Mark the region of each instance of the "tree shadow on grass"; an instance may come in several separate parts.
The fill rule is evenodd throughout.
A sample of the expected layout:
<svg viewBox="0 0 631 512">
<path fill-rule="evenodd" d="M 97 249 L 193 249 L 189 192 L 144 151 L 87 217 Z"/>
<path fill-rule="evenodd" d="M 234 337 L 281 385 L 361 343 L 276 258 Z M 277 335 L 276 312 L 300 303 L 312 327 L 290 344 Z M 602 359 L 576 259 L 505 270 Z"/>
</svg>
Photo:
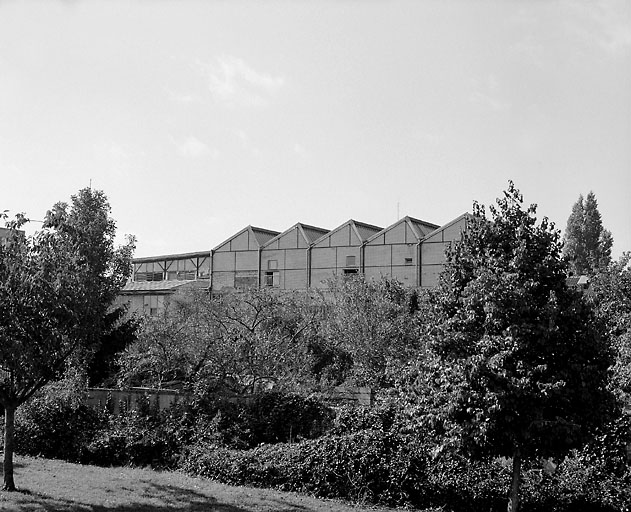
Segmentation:
<svg viewBox="0 0 631 512">
<path fill-rule="evenodd" d="M 239 506 L 220 502 L 209 494 L 180 486 L 149 483 L 149 486 L 137 500 L 131 500 L 127 503 L 97 504 L 70 499 L 55 497 L 23 489 L 13 493 L 4 493 L 0 497 L 0 510 L 13 510 L 23 512 L 39 511 L 72 512 L 163 512 L 171 511 L 192 512 L 251 512 L 263 510 L 260 502 L 252 505 Z M 291 512 L 298 511 L 309 512 L 311 508 L 287 502 L 282 499 L 269 497 L 265 500 L 268 504 L 270 512 Z M 12 499 L 6 494 L 10 494 L 17 499 Z"/>
</svg>

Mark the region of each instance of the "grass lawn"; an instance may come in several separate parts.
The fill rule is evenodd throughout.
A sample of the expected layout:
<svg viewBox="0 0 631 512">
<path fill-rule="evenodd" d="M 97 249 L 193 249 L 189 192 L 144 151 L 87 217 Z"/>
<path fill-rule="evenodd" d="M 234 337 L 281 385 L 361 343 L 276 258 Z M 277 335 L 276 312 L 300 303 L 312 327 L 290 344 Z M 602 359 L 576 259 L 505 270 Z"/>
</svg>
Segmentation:
<svg viewBox="0 0 631 512">
<path fill-rule="evenodd" d="M 60 461 L 17 456 L 15 460 L 14 476 L 18 491 L 12 493 L 0 491 L 0 511 L 29 511 L 150 512 L 182 511 L 199 512 L 287 512 L 291 511 L 314 512 L 359 512 L 363 511 L 384 512 L 392 509 L 360 508 L 334 501 L 321 500 L 293 493 L 284 493 L 270 490 L 228 486 L 207 480 L 170 472 L 156 472 L 146 469 L 122 468 L 105 468 L 78 465 Z"/>
</svg>

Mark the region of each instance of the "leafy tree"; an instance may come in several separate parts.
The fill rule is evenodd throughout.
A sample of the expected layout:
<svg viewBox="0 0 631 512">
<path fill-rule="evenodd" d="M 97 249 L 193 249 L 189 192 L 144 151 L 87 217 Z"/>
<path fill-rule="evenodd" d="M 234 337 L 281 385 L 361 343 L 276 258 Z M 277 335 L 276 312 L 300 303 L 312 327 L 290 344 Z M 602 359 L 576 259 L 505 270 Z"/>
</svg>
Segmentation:
<svg viewBox="0 0 631 512">
<path fill-rule="evenodd" d="M 310 380 L 311 355 L 309 349 L 309 339 L 314 334 L 316 313 L 308 307 L 308 296 L 303 294 L 278 294 L 265 288 L 210 298 L 206 292 L 199 291 L 171 300 L 160 317 L 146 319 L 137 341 L 126 350 L 121 359 L 121 381 L 127 383 L 134 382 L 157 386 L 166 380 L 183 379 L 189 386 L 213 387 L 222 385 L 240 393 L 253 391 L 272 383 L 276 389 L 293 389 Z"/>
<path fill-rule="evenodd" d="M 616 349 L 616 360 L 613 370 L 613 384 L 616 391 L 627 405 L 631 405 L 631 265 L 631 253 L 624 253 L 618 261 L 611 264 L 606 268 L 601 269 L 592 277 L 588 297 L 595 306 L 598 317 L 603 321 Z"/>
<path fill-rule="evenodd" d="M 13 474 L 14 418 L 16 409 L 49 382 L 59 378 L 69 364 L 84 362 L 97 346 L 101 336 L 108 327 L 106 317 L 118 290 L 129 276 L 132 242 L 120 249 L 114 249 L 114 223 L 109 216 L 109 205 L 102 192 L 85 189 L 72 198 L 72 207 L 61 203 L 48 213 L 42 230 L 27 238 L 20 229 L 27 220 L 22 214 L 6 225 L 11 231 L 7 243 L 0 248 L 0 403 L 5 410 L 4 455 L 4 490 L 15 490 Z"/>
<path fill-rule="evenodd" d="M 351 359 L 351 366 L 347 372 L 347 378 L 357 384 L 376 388 L 392 386 L 391 372 L 410 358 L 417 351 L 419 338 L 418 323 L 416 314 L 419 307 L 418 291 L 407 288 L 397 280 L 386 277 L 380 279 L 368 280 L 361 276 L 353 276 L 330 281 L 328 288 L 321 299 L 323 311 L 320 332 L 326 343 L 330 346 L 349 355 Z"/>
<path fill-rule="evenodd" d="M 590 307 L 579 293 L 566 287 L 566 265 L 561 256 L 560 234 L 545 217 L 537 224 L 535 204 L 523 209 L 523 197 L 511 181 L 508 189 L 490 210 L 493 219 L 487 219 L 484 207 L 474 202 L 473 219 L 461 241 L 448 249 L 446 267 L 433 299 L 437 323 L 433 333 L 434 348 L 445 370 L 443 392 L 448 394 L 444 415 L 456 428 L 457 438 L 471 454 L 510 457 L 514 466 L 508 509 L 514 512 L 518 509 L 522 461 L 533 458 L 562 456 L 571 448 L 582 444 L 613 410 L 613 398 L 607 387 L 608 369 L 612 361 L 611 350 Z"/>
<path fill-rule="evenodd" d="M 581 194 L 578 200 L 574 205 L 568 219 L 564 239 L 564 246 L 563 253 L 569 262 L 570 270 L 576 274 L 591 274 L 600 268 L 604 268 L 610 263 L 613 240 L 611 232 L 603 228 L 601 217 L 594 192 L 590 192 L 585 199 Z"/>
</svg>

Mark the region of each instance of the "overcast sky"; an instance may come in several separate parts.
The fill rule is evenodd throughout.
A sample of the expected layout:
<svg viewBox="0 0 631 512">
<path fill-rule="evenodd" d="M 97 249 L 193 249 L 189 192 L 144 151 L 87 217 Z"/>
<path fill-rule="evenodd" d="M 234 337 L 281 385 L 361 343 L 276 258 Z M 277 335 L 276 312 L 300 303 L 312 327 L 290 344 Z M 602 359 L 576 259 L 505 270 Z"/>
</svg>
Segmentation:
<svg viewBox="0 0 631 512">
<path fill-rule="evenodd" d="M 282 232 L 297 222 L 333 229 L 351 218 L 384 227 L 407 215 L 443 225 L 471 208 L 473 201 L 491 204 L 513 180 L 529 202 L 562 229 L 579 194 L 595 193 L 605 226 L 614 234 L 614 257 L 631 248 L 631 1 L 616 1 L 305 1 L 168 1 L 0 1 L 0 208 L 41 219 L 47 209 L 90 184 L 108 195 L 119 232 L 137 236 L 137 257 L 208 250 L 249 224 Z"/>
</svg>

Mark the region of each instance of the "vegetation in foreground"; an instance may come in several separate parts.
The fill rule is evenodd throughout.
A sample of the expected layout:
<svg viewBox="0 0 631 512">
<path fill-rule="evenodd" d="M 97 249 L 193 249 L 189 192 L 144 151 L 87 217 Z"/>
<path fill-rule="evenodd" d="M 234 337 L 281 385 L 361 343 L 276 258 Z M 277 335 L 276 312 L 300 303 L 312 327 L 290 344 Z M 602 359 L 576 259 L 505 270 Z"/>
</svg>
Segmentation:
<svg viewBox="0 0 631 512">
<path fill-rule="evenodd" d="M 256 400 L 242 404 L 210 399 L 203 402 L 182 403 L 161 413 L 148 402 L 139 409 L 112 415 L 89 408 L 57 389 L 26 405 L 20 414 L 17 424 L 18 452 L 69 459 L 87 464 L 124 467 L 135 466 L 177 470 L 228 484 L 298 492 L 315 496 L 388 506 L 405 506 L 431 510 L 436 507 L 445 511 L 489 512 L 505 510 L 506 490 L 511 480 L 511 461 L 503 458 L 473 459 L 452 446 L 445 446 L 426 417 L 399 396 L 386 399 L 371 407 L 349 406 L 338 408 L 336 414 L 314 428 L 313 419 L 328 414 L 314 401 L 288 395 L 264 393 Z M 631 441 L 631 416 L 624 416 L 600 430 L 592 442 L 562 459 L 529 461 L 523 464 L 521 496 L 524 510 L 541 512 L 575 510 L 626 511 L 631 500 L 631 472 L 626 457 L 626 447 Z M 292 443 L 286 417 L 294 421 Z"/>
<path fill-rule="evenodd" d="M 26 510 L 34 512 L 43 511 L 70 512 L 82 511 L 97 512 L 115 511 L 120 512 L 164 512 L 168 511 L 205 512 L 211 511 L 230 512 L 275 512 L 279 511 L 328 512 L 359 512 L 363 510 L 375 512 L 387 512 L 373 507 L 362 508 L 335 501 L 318 499 L 307 496 L 271 490 L 229 486 L 205 479 L 196 478 L 173 472 L 159 472 L 136 468 L 99 468 L 40 458 L 17 457 L 14 471 L 22 482 L 29 483 L 17 492 L 0 492 L 0 510 L 8 512 Z"/>
<path fill-rule="evenodd" d="M 563 257 L 559 233 L 546 218 L 537 224 L 535 204 L 524 210 L 522 196 L 512 183 L 488 218 L 477 203 L 462 241 L 451 246 L 439 287 L 425 295 L 389 279 L 366 281 L 361 276 L 332 282 L 326 293 L 278 294 L 265 289 L 214 298 L 203 293 L 172 302 L 160 317 L 144 319 L 136 341 L 116 344 L 127 348 L 115 359 L 110 352 L 102 371 L 120 382 L 158 387 L 172 378 L 182 381 L 190 396 L 166 412 L 147 402 L 136 410 L 113 414 L 84 407 L 82 387 L 51 386 L 21 406 L 17 416 L 17 452 L 94 464 L 178 469 L 228 483 L 280 489 L 377 504 L 452 511 L 503 510 L 510 489 L 509 510 L 576 510 L 627 511 L 631 498 L 631 474 L 627 452 L 631 426 L 621 407 L 629 402 L 629 349 L 631 318 L 628 256 L 611 265 L 604 236 L 602 252 L 586 251 L 593 286 L 588 295 L 567 287 L 568 260 Z M 371 408 L 329 408 L 326 403 L 327 390 L 341 382 L 376 388 L 379 403 Z M 80 375 L 92 353 L 86 347 L 64 360 L 67 375 Z M 0 376 L 0 401 L 10 406 L 8 385 L 22 376 L 20 366 L 6 368 Z M 0 334 L 40 351 L 37 339 L 28 342 L 10 322 Z M 5 268 L 9 274 L 22 263 L 15 260 Z M 275 392 L 262 391 L 273 384 Z"/>
</svg>

